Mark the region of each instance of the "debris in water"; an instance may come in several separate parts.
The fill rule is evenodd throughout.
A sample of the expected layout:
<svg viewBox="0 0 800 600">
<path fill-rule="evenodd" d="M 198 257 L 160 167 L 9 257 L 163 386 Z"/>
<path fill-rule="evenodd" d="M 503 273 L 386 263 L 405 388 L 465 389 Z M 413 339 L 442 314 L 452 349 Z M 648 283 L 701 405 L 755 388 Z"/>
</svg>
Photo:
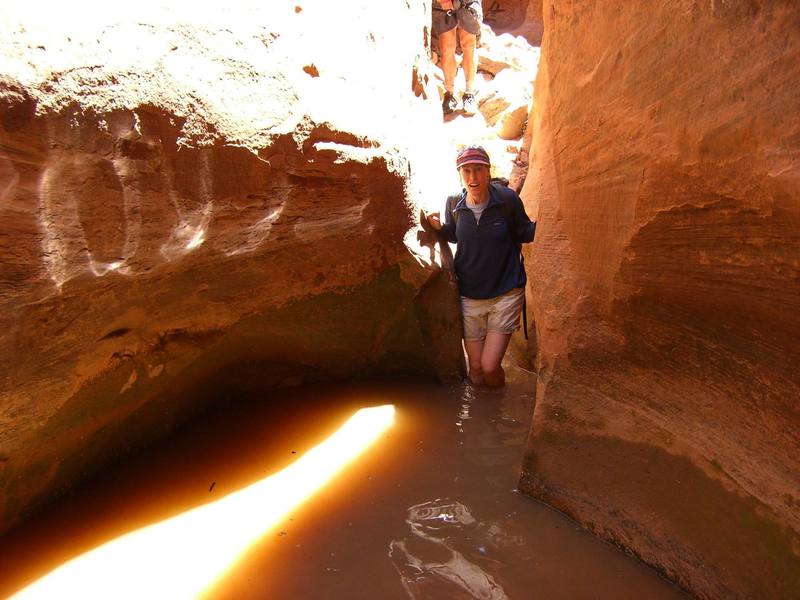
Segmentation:
<svg viewBox="0 0 800 600">
<path fill-rule="evenodd" d="M 209 492 L 211 492 L 212 491 L 214 487 L 216 482 L 215 481 L 213 482 L 212 483 L 209 488 Z"/>
</svg>

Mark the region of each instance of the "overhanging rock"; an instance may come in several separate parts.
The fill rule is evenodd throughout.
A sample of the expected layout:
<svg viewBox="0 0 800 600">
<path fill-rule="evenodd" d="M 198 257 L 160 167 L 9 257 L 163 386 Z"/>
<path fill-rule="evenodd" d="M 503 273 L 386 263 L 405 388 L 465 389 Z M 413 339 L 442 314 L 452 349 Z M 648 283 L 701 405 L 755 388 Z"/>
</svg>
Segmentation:
<svg viewBox="0 0 800 600">
<path fill-rule="evenodd" d="M 122 451 L 165 432 L 207 400 L 197 384 L 237 365 L 258 365 L 262 387 L 274 387 L 322 377 L 351 377 L 367 372 L 427 373 L 442 378 L 458 376 L 462 362 L 455 292 L 446 272 L 411 252 L 407 243 L 418 210 L 415 177 L 436 165 L 420 165 L 410 142 L 436 113 L 435 102 L 424 100 L 426 6 L 347 6 L 361 15 L 332 29 L 335 5 L 275 2 L 233 13 L 153 9 L 152 14 L 89 14 L 79 27 L 65 15 L 21 15 L 6 19 L 0 50 L 9 69 L 0 83 L 0 350 L 5 358 L 0 368 L 0 530 L 5 529 L 36 503 Z"/>
</svg>

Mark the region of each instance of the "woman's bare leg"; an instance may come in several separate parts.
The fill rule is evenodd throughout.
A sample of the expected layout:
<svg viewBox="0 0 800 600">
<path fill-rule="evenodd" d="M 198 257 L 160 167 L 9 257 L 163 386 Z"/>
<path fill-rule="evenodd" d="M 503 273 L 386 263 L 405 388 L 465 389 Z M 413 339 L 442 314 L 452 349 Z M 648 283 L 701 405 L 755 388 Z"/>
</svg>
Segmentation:
<svg viewBox="0 0 800 600">
<path fill-rule="evenodd" d="M 505 334 L 494 332 L 488 332 L 484 341 L 480 361 L 484 384 L 491 387 L 502 387 L 505 383 L 505 374 L 501 365 L 503 357 L 510 342 L 511 334 Z"/>
<path fill-rule="evenodd" d="M 468 93 L 474 91 L 474 81 L 477 72 L 476 47 L 477 36 L 459 28 L 458 31 L 459 41 L 462 51 L 462 65 L 465 77 L 465 89 Z"/>
<path fill-rule="evenodd" d="M 439 38 L 441 65 L 444 76 L 444 89 L 452 94 L 454 90 L 454 85 L 457 69 L 456 55 L 457 37 L 456 28 L 439 34 Z"/>
<path fill-rule="evenodd" d="M 484 385 L 484 375 L 482 367 L 482 356 L 484 348 L 484 340 L 464 340 L 464 346 L 467 353 L 468 360 L 469 374 L 470 381 L 475 385 Z"/>
</svg>

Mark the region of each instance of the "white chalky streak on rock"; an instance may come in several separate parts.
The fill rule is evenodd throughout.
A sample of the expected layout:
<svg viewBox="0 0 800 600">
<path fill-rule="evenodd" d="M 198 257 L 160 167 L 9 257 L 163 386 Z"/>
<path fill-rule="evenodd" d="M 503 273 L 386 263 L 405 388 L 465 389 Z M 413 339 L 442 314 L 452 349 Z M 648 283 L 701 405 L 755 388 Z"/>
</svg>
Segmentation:
<svg viewBox="0 0 800 600">
<path fill-rule="evenodd" d="M 233 256 L 254 251 L 264 242 L 269 235 L 273 224 L 279 218 L 283 211 L 286 202 L 284 200 L 279 207 L 255 223 L 247 227 L 244 231 L 245 241 L 239 246 L 225 251 L 226 256 Z"/>
<path fill-rule="evenodd" d="M 92 273 L 96 276 L 100 277 L 112 271 L 116 271 L 123 265 L 123 261 L 114 261 L 107 263 L 94 261 L 89 252 L 90 263 L 89 267 Z"/>
<path fill-rule="evenodd" d="M 212 188 L 211 184 L 213 177 L 210 162 L 211 151 L 205 151 L 200 154 L 201 173 L 201 177 L 199 181 L 199 194 L 205 203 L 202 216 L 202 225 L 187 245 L 187 249 L 193 249 L 200 246 L 204 241 L 211 218 L 213 209 Z"/>
<path fill-rule="evenodd" d="M 109 272 L 117 270 L 125 264 L 123 260 L 112 261 L 107 263 L 95 261 L 90 248 L 87 248 L 87 254 L 89 261 L 89 268 L 95 276 L 103 276 Z M 115 169 L 115 176 L 120 183 L 120 187 L 122 187 L 122 182 L 120 181 L 119 174 Z M 123 217 L 127 223 L 126 214 Z"/>
<path fill-rule="evenodd" d="M 360 228 L 364 226 L 362 215 L 368 203 L 364 203 L 335 209 L 331 207 L 326 214 L 326 219 L 313 218 L 309 217 L 297 222 L 293 228 L 298 238 L 304 242 L 308 242 L 324 238 L 332 231 L 342 232 L 351 229 Z M 371 228 L 369 234 L 373 233 Z M 370 225 L 366 227 L 374 227 Z"/>
<path fill-rule="evenodd" d="M 204 241 L 213 211 L 213 202 L 210 194 L 212 173 L 210 166 L 210 151 L 204 151 L 200 153 L 199 196 L 205 202 L 201 209 L 192 212 L 183 210 L 178 200 L 178 195 L 174 188 L 172 172 L 167 170 L 166 176 L 168 193 L 177 214 L 178 224 L 171 234 L 170 239 L 161 246 L 161 253 L 169 261 L 183 256 L 202 245 Z"/>
<path fill-rule="evenodd" d="M 5 154 L 0 154 L 0 210 L 2 210 L 6 204 L 6 200 L 10 201 L 13 197 L 13 193 L 19 178 L 18 174 L 12 163 Z"/>
<path fill-rule="evenodd" d="M 287 205 L 290 191 L 286 186 L 280 186 L 276 193 L 279 204 L 277 208 L 273 209 L 265 216 L 242 230 L 243 240 L 233 243 L 229 243 L 219 249 L 228 257 L 251 252 L 256 250 L 266 241 L 270 234 L 274 223 L 279 219 Z"/>
<path fill-rule="evenodd" d="M 66 278 L 64 274 L 66 269 L 64 263 L 63 252 L 58 233 L 54 231 L 56 221 L 50 216 L 48 203 L 49 193 L 49 167 L 44 168 L 39 182 L 38 191 L 40 209 L 39 222 L 42 232 L 42 259 L 47 270 L 49 276 L 60 292 L 61 287 Z"/>
<path fill-rule="evenodd" d="M 78 206 L 79 199 L 72 193 L 64 190 L 60 182 L 54 180 L 54 173 L 62 173 L 63 161 L 55 152 L 46 163 L 39 181 L 38 191 L 40 212 L 39 222 L 42 232 L 43 261 L 49 276 L 60 293 L 65 282 L 82 273 L 88 271 L 97 276 L 103 276 L 110 272 L 122 269 L 127 259 L 136 251 L 141 223 L 138 195 L 133 206 L 126 183 L 124 166 L 120 168 L 122 161 L 115 159 L 112 163 L 123 190 L 125 213 L 126 238 L 120 260 L 105 262 L 95 261 L 91 253 L 79 215 Z M 82 155 L 72 155 L 68 157 L 69 169 L 75 172 L 90 171 L 92 166 Z M 48 127 L 48 138 L 52 147 L 55 137 L 51 123 Z M 75 256 L 70 256 L 70 245 L 80 247 Z M 0 201 L 5 196 L 0 193 Z"/>
<path fill-rule="evenodd" d="M 38 191 L 40 211 L 39 222 L 42 232 L 43 261 L 50 278 L 60 293 L 64 283 L 87 268 L 86 264 L 75 264 L 68 255 L 68 244 L 78 242 L 83 245 L 79 255 L 88 258 L 87 244 L 78 214 L 76 200 L 72 194 L 65 194 L 61 199 L 53 197 L 59 188 L 59 182 L 52 182 L 53 160 L 45 166 L 40 179 Z M 70 161 L 76 166 L 74 157 Z"/>
<path fill-rule="evenodd" d="M 84 229 L 78 214 L 78 200 L 73 193 L 61 191 L 58 182 L 53 180 L 52 166 L 47 166 L 44 171 L 40 180 L 39 190 L 41 215 L 39 219 L 43 234 L 42 242 L 44 253 L 44 261 L 50 277 L 60 291 L 65 282 L 83 272 L 88 271 L 99 277 L 116 270 L 124 265 L 124 260 L 105 262 L 95 261 L 89 248 Z M 75 171 L 79 172 L 90 167 L 78 157 L 72 157 L 70 161 Z M 70 255 L 69 245 L 80 245 L 80 250 L 75 254 L 85 260 L 78 260 Z"/>
<path fill-rule="evenodd" d="M 141 200 L 140 191 L 134 186 L 129 185 L 129 159 L 117 157 L 113 159 L 112 163 L 122 188 L 125 225 L 125 239 L 122 252 L 122 263 L 117 271 L 126 275 L 132 275 L 130 268 L 125 264 L 135 255 L 138 250 L 142 221 L 141 212 Z"/>
</svg>

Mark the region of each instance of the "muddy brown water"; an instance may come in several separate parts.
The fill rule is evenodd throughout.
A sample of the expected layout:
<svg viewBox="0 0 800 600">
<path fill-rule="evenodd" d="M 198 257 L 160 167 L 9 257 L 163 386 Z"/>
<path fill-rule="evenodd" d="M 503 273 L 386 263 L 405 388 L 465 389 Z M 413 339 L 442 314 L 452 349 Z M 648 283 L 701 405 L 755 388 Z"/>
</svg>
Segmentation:
<svg viewBox="0 0 800 600">
<path fill-rule="evenodd" d="M 205 595 L 210 598 L 347 599 L 581 599 L 677 599 L 686 597 L 646 565 L 592 536 L 563 515 L 515 491 L 534 398 L 534 380 L 524 371 L 511 368 L 509 385 L 501 392 L 478 390 L 467 384 L 358 384 L 275 391 L 266 396 L 226 402 L 181 429 L 169 439 L 116 465 L 44 510 L 0 539 L 0 597 L 8 596 L 73 557 L 125 533 L 220 498 L 290 464 L 330 434 L 359 407 L 392 403 L 396 410 L 395 423 L 372 447 L 323 488 L 272 528 Z"/>
</svg>

